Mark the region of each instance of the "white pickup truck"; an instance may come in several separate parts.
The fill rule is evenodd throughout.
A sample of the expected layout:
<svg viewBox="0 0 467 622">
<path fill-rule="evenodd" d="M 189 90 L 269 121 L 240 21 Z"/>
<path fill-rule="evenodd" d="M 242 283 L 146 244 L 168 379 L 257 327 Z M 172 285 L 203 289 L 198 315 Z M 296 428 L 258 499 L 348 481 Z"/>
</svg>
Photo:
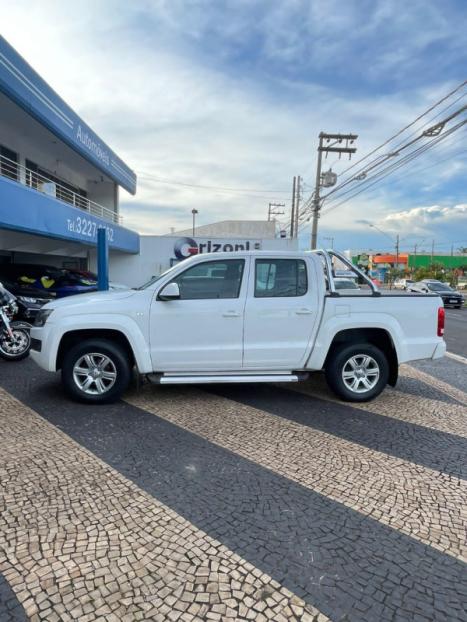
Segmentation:
<svg viewBox="0 0 467 622">
<path fill-rule="evenodd" d="M 160 384 L 196 383 L 293 382 L 308 378 L 309 372 L 323 370 L 330 388 L 342 399 L 355 402 L 370 400 L 379 394 L 387 384 L 396 385 L 399 364 L 412 360 L 441 358 L 445 353 L 443 304 L 437 295 L 379 292 L 374 284 L 344 257 L 332 251 L 294 252 L 241 252 L 202 254 L 189 258 L 137 290 L 102 292 L 74 296 L 48 303 L 39 313 L 32 331 L 32 358 L 50 373 L 61 369 L 63 383 L 71 397 L 85 402 L 104 403 L 118 399 L 129 384 L 133 368 Z M 361 288 L 335 289 L 333 277 L 337 263 L 357 272 Z"/>
</svg>

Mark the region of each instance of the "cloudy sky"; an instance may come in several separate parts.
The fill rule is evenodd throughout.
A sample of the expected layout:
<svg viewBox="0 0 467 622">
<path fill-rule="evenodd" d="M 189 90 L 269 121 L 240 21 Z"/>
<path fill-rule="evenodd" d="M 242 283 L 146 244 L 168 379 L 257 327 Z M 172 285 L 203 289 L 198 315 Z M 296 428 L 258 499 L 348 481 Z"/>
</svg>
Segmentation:
<svg viewBox="0 0 467 622">
<path fill-rule="evenodd" d="M 463 0 L 247 0 L 85 0 L 64 2 L 57 0 L 0 0 L 0 32 L 138 174 L 138 190 L 135 198 L 121 191 L 121 204 L 125 225 L 145 233 L 162 233 L 191 226 L 191 209 L 198 208 L 200 225 L 224 219 L 265 218 L 269 201 L 284 202 L 289 213 L 293 175 L 304 177 L 304 199 L 310 196 L 315 174 L 317 138 L 320 131 L 358 133 L 356 160 L 367 154 L 467 78 L 467 3 Z M 392 239 L 399 232 L 403 250 L 417 243 L 428 248 L 434 238 L 439 251 L 467 244 L 466 125 L 426 153 L 383 179 L 352 199 L 352 188 L 340 199 L 325 202 L 320 223 L 320 241 L 333 236 L 337 248 L 390 248 Z M 416 133 L 431 119 L 435 122 L 466 104 L 466 86 L 377 154 L 383 155 L 412 132 Z M 325 164 L 340 174 L 350 162 L 329 157 Z M 308 224 L 300 234 L 303 248 L 309 242 Z M 386 231 L 386 236 L 369 227 L 369 221 Z M 449 123 L 449 127 L 467 117 L 466 113 Z M 352 182 L 356 189 L 365 187 L 359 182 Z"/>
</svg>

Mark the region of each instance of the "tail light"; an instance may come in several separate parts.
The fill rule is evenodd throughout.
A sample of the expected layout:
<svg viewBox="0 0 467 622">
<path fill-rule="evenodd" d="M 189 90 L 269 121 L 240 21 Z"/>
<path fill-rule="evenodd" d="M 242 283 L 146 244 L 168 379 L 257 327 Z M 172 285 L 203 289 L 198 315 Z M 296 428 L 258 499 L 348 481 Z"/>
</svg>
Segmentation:
<svg viewBox="0 0 467 622">
<path fill-rule="evenodd" d="M 439 307 L 441 308 L 438 308 L 438 317 L 437 330 L 437 334 L 440 338 L 444 336 L 445 322 L 445 311 L 443 307 Z"/>
</svg>

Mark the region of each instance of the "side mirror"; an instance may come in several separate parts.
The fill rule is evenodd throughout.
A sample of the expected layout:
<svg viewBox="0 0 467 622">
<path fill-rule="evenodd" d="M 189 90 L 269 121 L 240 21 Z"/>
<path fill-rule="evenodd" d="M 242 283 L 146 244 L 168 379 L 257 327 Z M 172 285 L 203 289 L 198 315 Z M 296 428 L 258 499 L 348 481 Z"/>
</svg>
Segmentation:
<svg viewBox="0 0 467 622">
<path fill-rule="evenodd" d="M 180 293 L 179 286 L 176 282 L 171 282 L 164 287 L 159 293 L 158 300 L 165 301 L 175 300 L 180 299 Z"/>
</svg>

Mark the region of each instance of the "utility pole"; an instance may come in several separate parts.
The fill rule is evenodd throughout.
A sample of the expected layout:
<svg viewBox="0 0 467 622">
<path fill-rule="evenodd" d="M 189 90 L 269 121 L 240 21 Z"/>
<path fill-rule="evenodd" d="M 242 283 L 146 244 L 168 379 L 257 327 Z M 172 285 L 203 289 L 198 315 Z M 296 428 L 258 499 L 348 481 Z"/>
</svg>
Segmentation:
<svg viewBox="0 0 467 622">
<path fill-rule="evenodd" d="M 432 240 L 431 253 L 431 266 L 433 266 L 434 256 L 434 252 L 435 240 Z"/>
<path fill-rule="evenodd" d="M 271 221 L 271 216 L 283 215 L 286 212 L 282 211 L 279 211 L 280 209 L 285 207 L 285 203 L 269 203 L 268 212 L 268 221 Z"/>
<path fill-rule="evenodd" d="M 397 234 L 396 237 L 396 242 L 395 246 L 396 250 L 396 270 L 398 269 L 399 261 L 399 244 L 400 240 L 399 239 L 399 234 Z"/>
<path fill-rule="evenodd" d="M 333 251 L 334 247 L 334 237 L 324 237 L 321 239 L 325 240 L 329 240 L 331 243 L 331 248 Z"/>
<path fill-rule="evenodd" d="M 295 225 L 294 238 L 298 237 L 299 213 L 301 197 L 301 178 L 299 175 L 297 178 L 296 190 L 295 211 L 294 225 Z"/>
<path fill-rule="evenodd" d="M 320 190 L 322 183 L 322 175 L 321 171 L 322 163 L 322 156 L 323 152 L 327 154 L 330 153 L 339 153 L 339 157 L 344 153 L 348 153 L 350 158 L 352 154 L 356 152 L 356 148 L 350 146 L 359 136 L 355 134 L 331 134 L 320 132 L 319 136 L 318 157 L 316 175 L 315 188 L 313 197 L 311 247 L 312 250 L 316 250 L 319 212 L 321 207 Z"/>
<path fill-rule="evenodd" d="M 292 203 L 291 208 L 291 215 L 290 234 L 290 238 L 294 238 L 295 236 L 295 208 L 296 186 L 296 176 L 294 176 L 293 179 Z"/>
</svg>

